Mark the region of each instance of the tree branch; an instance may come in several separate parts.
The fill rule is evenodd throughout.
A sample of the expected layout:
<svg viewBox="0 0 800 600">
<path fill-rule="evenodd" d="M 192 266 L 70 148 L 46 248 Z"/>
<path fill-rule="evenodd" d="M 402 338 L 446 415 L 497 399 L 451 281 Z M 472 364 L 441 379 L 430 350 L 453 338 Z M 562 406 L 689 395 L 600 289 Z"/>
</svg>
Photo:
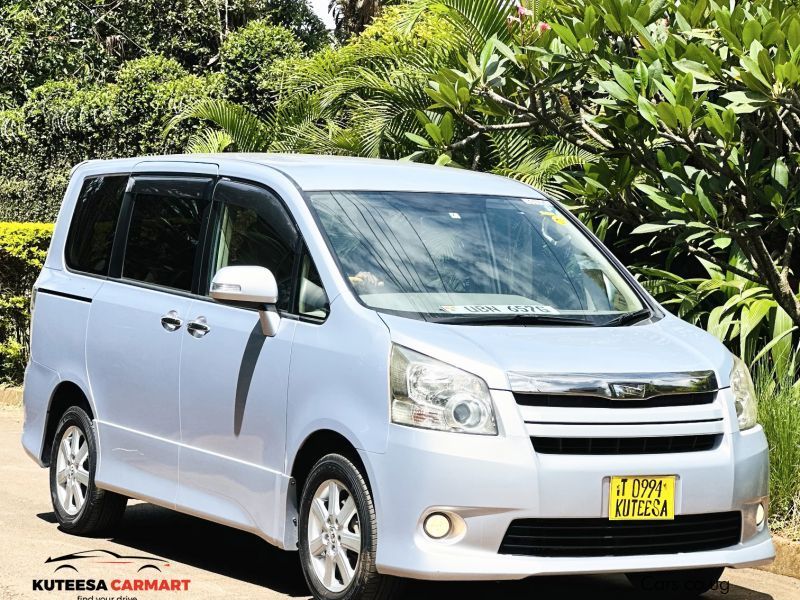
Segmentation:
<svg viewBox="0 0 800 600">
<path fill-rule="evenodd" d="M 792 228 L 788 233 L 785 247 L 780 261 L 781 271 L 781 275 L 785 278 L 788 274 L 791 259 L 796 238 L 797 230 L 796 228 Z"/>
</svg>

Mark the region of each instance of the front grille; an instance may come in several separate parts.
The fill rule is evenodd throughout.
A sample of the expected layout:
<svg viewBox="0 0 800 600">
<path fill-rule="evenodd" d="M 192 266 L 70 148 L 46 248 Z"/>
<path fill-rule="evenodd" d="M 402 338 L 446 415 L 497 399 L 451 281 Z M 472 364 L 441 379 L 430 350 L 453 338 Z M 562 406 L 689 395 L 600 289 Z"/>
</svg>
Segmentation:
<svg viewBox="0 0 800 600">
<path fill-rule="evenodd" d="M 677 515 L 673 521 L 612 521 L 602 518 L 579 518 L 525 519 L 513 521 L 502 542 L 499 554 L 560 557 L 621 556 L 694 552 L 728 547 L 739 543 L 741 538 L 741 512 L 735 512 L 689 515 Z"/>
<path fill-rule="evenodd" d="M 693 435 L 650 437 L 563 438 L 557 437 L 530 437 L 535 451 L 542 454 L 597 455 L 656 454 L 691 452 L 712 450 L 716 445 L 721 434 Z"/>
<path fill-rule="evenodd" d="M 701 405 L 713 403 L 717 392 L 700 392 L 698 393 L 685 393 L 667 394 L 639 400 L 633 399 L 612 399 L 589 395 L 513 393 L 518 405 L 537 407 L 590 408 L 648 408 Z"/>
</svg>

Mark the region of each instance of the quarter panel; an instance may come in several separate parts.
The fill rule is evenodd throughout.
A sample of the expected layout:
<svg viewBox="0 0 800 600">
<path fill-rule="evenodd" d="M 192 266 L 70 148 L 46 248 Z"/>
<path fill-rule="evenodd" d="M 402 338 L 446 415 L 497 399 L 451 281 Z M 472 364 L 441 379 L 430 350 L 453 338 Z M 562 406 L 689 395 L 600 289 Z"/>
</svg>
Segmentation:
<svg viewBox="0 0 800 600">
<path fill-rule="evenodd" d="M 78 374 L 79 382 L 86 383 L 85 349 L 85 340 L 87 324 L 91 307 L 91 300 L 103 281 L 87 277 L 72 276 L 61 271 L 45 268 L 36 283 L 37 293 L 31 332 L 31 359 L 63 374 L 66 371 Z M 84 298 L 82 300 L 55 294 L 67 294 Z"/>
<path fill-rule="evenodd" d="M 44 466 L 41 456 L 49 411 L 49 404 L 54 391 L 60 380 L 57 372 L 31 360 L 25 371 L 24 400 L 24 422 L 21 440 L 24 448 L 33 460 L 40 466 Z"/>
</svg>

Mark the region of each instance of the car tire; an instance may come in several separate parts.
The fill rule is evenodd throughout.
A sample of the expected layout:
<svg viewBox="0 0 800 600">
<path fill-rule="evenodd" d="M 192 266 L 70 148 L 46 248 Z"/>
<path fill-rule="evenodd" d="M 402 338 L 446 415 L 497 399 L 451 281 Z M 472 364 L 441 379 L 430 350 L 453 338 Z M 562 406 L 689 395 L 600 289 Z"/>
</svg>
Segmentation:
<svg viewBox="0 0 800 600">
<path fill-rule="evenodd" d="M 377 546 L 377 522 L 370 490 L 362 473 L 350 459 L 338 454 L 327 454 L 314 465 L 304 484 L 299 505 L 299 551 L 304 577 L 314 597 L 320 600 L 388 600 L 397 594 L 401 580 L 377 573 L 375 561 Z"/>
<path fill-rule="evenodd" d="M 646 593 L 649 597 L 660 598 L 694 598 L 713 588 L 717 583 L 724 570 L 721 566 L 717 568 L 710 568 L 670 571 L 628 573 L 626 575 L 631 584 L 641 593 Z"/>
<path fill-rule="evenodd" d="M 121 519 L 126 508 L 127 497 L 97 488 L 95 484 L 95 473 L 98 455 L 94 424 L 85 411 L 78 407 L 70 407 L 62 416 L 56 428 L 50 456 L 50 483 L 51 499 L 56 517 L 62 530 L 71 534 L 86 536 L 100 536 L 111 532 Z"/>
</svg>

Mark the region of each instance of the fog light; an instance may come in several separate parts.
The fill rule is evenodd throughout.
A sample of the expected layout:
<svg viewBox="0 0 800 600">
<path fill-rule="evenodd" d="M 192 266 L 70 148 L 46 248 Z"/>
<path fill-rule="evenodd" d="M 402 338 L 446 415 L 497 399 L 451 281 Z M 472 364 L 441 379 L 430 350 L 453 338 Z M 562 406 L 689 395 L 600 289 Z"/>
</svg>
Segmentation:
<svg viewBox="0 0 800 600">
<path fill-rule="evenodd" d="M 756 527 L 760 528 L 763 524 L 765 520 L 765 511 L 763 503 L 759 503 L 756 510 L 756 518 L 755 516 Z"/>
<path fill-rule="evenodd" d="M 423 525 L 423 529 L 428 536 L 434 539 L 442 539 L 450 533 L 452 526 L 450 519 L 444 513 L 434 513 L 425 518 Z"/>
</svg>

